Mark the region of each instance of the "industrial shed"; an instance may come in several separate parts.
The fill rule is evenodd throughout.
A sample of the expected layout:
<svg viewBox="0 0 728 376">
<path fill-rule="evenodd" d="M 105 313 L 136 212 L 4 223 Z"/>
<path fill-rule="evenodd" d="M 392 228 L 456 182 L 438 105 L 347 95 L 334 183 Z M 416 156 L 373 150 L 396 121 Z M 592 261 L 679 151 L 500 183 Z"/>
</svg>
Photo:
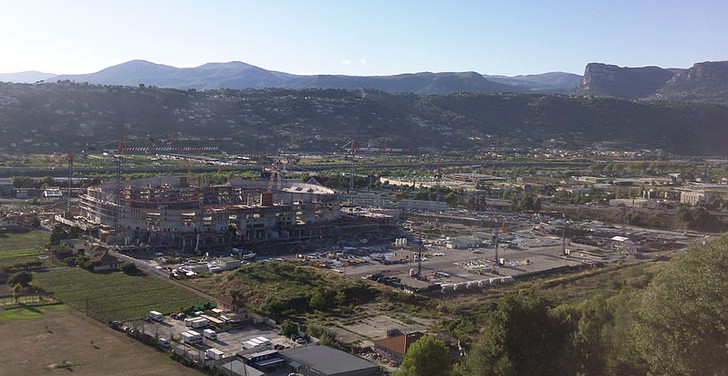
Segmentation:
<svg viewBox="0 0 728 376">
<path fill-rule="evenodd" d="M 305 375 L 318 376 L 370 376 L 375 374 L 380 370 L 377 365 L 342 351 L 326 346 L 310 346 L 306 347 L 282 350 L 279 354 L 287 360 L 288 364 L 298 372 Z"/>
</svg>

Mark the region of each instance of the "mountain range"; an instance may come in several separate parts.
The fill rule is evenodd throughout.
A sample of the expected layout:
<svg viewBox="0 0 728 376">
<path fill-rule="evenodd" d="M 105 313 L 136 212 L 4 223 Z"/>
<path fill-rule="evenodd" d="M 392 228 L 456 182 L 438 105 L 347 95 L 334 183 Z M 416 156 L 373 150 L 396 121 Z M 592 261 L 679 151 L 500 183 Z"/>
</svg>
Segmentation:
<svg viewBox="0 0 728 376">
<path fill-rule="evenodd" d="M 115 85 L 136 86 L 140 84 L 167 88 L 204 90 L 225 88 L 232 89 L 267 88 L 304 89 L 308 88 L 327 89 L 376 89 L 391 93 L 400 92 L 409 92 L 419 94 L 441 94 L 457 92 L 486 93 L 508 92 L 523 93 L 566 93 L 574 90 L 578 85 L 581 77 L 574 74 L 559 72 L 511 77 L 501 76 L 485 76 L 475 72 L 445 72 L 437 73 L 425 72 L 384 76 L 310 75 L 298 75 L 268 70 L 241 62 L 211 63 L 191 68 L 180 68 L 158 64 L 142 60 L 132 60 L 94 73 L 75 75 L 58 75 L 46 74 L 35 76 L 16 74 L 0 75 L 0 81 L 19 82 L 34 82 L 41 79 L 50 82 L 67 80 L 75 82 L 104 85 Z"/>
<path fill-rule="evenodd" d="M 422 95 L 458 93 L 526 93 L 565 94 L 633 99 L 708 102 L 728 105 L 728 61 L 698 63 L 687 69 L 650 67 L 622 67 L 601 63 L 591 63 L 587 65 L 583 76 L 568 73 L 558 72 L 510 77 L 469 72 L 426 72 L 381 76 L 313 75 L 298 75 L 268 70 L 242 62 L 210 63 L 191 68 L 180 68 L 139 60 L 132 60 L 94 73 L 75 75 L 55 75 L 33 71 L 10 74 L 0 74 L 0 81 L 19 82 L 35 82 L 41 80 L 49 82 L 68 81 L 101 85 L 137 86 L 141 85 L 190 90 L 278 88 L 289 89 L 344 89 L 348 90 L 373 89 L 391 93 L 407 92 Z"/>
</svg>

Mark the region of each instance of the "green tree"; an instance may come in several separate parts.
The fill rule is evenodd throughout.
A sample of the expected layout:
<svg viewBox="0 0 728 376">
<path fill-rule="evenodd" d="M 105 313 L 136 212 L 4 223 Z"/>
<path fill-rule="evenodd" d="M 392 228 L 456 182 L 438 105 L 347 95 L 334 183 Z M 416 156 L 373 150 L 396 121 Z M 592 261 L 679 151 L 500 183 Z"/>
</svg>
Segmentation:
<svg viewBox="0 0 728 376">
<path fill-rule="evenodd" d="M 529 294 L 510 294 L 499 300 L 497 309 L 488 314 L 483 325 L 484 331 L 465 360 L 463 370 L 465 375 L 480 376 L 498 375 L 503 376 L 522 376 L 565 375 L 573 373 L 569 369 L 573 364 L 569 362 L 571 329 L 568 322 L 553 312 L 551 303 L 541 296 Z"/>
<path fill-rule="evenodd" d="M 322 287 L 318 287 L 311 296 L 309 303 L 310 307 L 316 310 L 323 311 L 327 310 L 329 308 L 330 304 L 329 294 Z"/>
<path fill-rule="evenodd" d="M 452 366 L 452 359 L 447 345 L 442 341 L 430 336 L 423 336 L 411 345 L 403 359 L 399 371 L 395 373 L 395 376 L 444 376 L 450 373 Z"/>
<path fill-rule="evenodd" d="M 40 180 L 41 187 L 50 187 L 55 185 L 55 181 L 52 177 L 48 176 L 47 176 Z"/>
<path fill-rule="evenodd" d="M 13 288 L 13 297 L 15 302 L 17 303 L 19 299 L 20 296 L 22 295 L 23 287 L 20 283 L 16 283 Z"/>
<path fill-rule="evenodd" d="M 21 176 L 17 177 L 13 177 L 12 183 L 13 187 L 18 188 L 31 188 L 35 187 L 35 182 L 34 184 L 33 178 L 26 176 Z"/>
<path fill-rule="evenodd" d="M 337 306 L 342 306 L 346 305 L 348 299 L 345 291 L 342 290 L 336 293 L 335 298 L 334 297 Z"/>
<path fill-rule="evenodd" d="M 695 245 L 682 258 L 671 264 L 654 278 L 643 294 L 637 311 L 637 322 L 634 328 L 638 349 L 650 368 L 652 375 L 728 375 L 728 356 L 726 356 L 726 345 L 728 341 L 728 272 L 728 234 L 715 241 L 704 245 Z"/>
<path fill-rule="evenodd" d="M 282 323 L 281 328 L 281 335 L 288 337 L 289 337 L 294 334 L 298 334 L 299 332 L 299 325 L 296 323 L 290 320 L 286 320 Z"/>
<path fill-rule="evenodd" d="M 22 271 L 12 274 L 7 280 L 7 284 L 11 286 L 18 284 L 24 286 L 28 285 L 32 281 L 33 277 L 31 273 L 26 271 Z"/>
<path fill-rule="evenodd" d="M 122 263 L 120 267 L 121 271 L 126 274 L 131 276 L 136 275 L 139 273 L 139 269 L 137 267 L 134 263 Z"/>
<path fill-rule="evenodd" d="M 29 222 L 29 224 L 31 227 L 36 228 L 40 227 L 41 223 L 41 222 L 37 215 L 33 215 L 35 216 L 32 216 Z"/>
<path fill-rule="evenodd" d="M 68 234 L 64 229 L 62 225 L 55 225 L 52 230 L 49 241 L 50 245 L 56 245 L 60 244 L 60 241 L 66 239 L 68 235 Z"/>
</svg>

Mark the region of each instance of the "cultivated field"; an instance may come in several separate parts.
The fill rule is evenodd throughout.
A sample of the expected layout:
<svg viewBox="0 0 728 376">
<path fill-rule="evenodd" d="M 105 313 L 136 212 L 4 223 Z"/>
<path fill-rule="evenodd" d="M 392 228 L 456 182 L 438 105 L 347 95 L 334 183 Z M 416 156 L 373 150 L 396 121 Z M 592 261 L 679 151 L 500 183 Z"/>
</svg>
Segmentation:
<svg viewBox="0 0 728 376">
<path fill-rule="evenodd" d="M 43 272 L 34 273 L 34 279 L 33 284 L 41 287 L 50 292 L 54 292 L 57 299 L 103 321 L 117 320 L 122 321 L 145 317 L 150 309 L 166 313 L 178 311 L 182 308 L 206 303 L 203 299 L 184 289 L 152 276 L 129 276 L 120 272 L 102 273 L 94 273 L 78 268 L 64 267 Z"/>
<path fill-rule="evenodd" d="M 71 374 L 76 376 L 91 375 L 199 375 L 202 374 L 173 361 L 161 353 L 97 322 L 64 305 L 49 305 L 24 308 L 0 308 L 0 335 L 3 339 L 0 343 L 0 376 L 9 376 Z"/>
</svg>

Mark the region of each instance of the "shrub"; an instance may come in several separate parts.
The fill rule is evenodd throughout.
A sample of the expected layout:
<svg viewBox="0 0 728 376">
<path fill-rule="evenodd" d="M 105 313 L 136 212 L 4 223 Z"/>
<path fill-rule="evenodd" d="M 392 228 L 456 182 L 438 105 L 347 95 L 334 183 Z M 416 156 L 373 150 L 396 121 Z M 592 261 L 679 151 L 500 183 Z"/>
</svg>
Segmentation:
<svg viewBox="0 0 728 376">
<path fill-rule="evenodd" d="M 123 273 L 124 273 L 131 276 L 132 275 L 136 275 L 139 273 L 139 269 L 137 267 L 134 263 L 122 263 L 120 267 Z"/>
</svg>

